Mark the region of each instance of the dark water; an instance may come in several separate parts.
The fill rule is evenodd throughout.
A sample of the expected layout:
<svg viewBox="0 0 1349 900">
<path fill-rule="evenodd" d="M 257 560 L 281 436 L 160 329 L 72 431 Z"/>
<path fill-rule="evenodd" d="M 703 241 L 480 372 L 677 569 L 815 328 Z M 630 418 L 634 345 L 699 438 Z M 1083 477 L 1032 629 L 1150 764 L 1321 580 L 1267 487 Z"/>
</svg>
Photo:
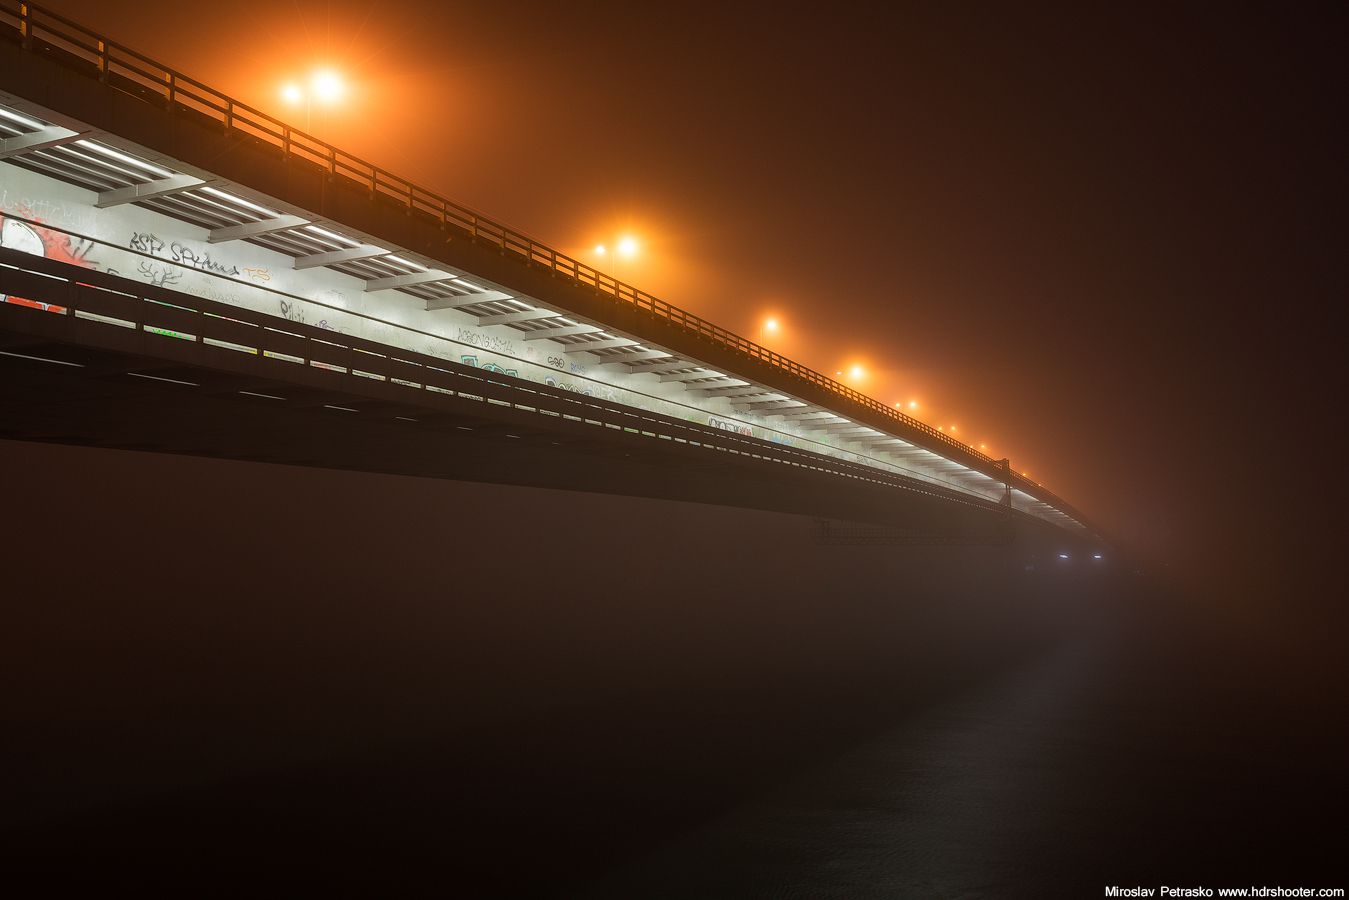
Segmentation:
<svg viewBox="0 0 1349 900">
<path fill-rule="evenodd" d="M 6 572 L 0 864 L 16 896 L 91 896 L 129 887 L 142 896 L 805 897 L 1100 896 L 1105 884 L 1343 885 L 1345 791 L 1343 633 L 1332 619 L 1244 613 L 1223 593 L 1195 597 L 1129 575 L 1027 574 L 998 548 L 822 547 L 807 520 L 713 507 L 32 445 L 9 445 Z"/>
<path fill-rule="evenodd" d="M 1154 604 L 1183 602 L 1183 597 L 1139 583 L 1109 599 L 1101 617 L 1088 616 L 1050 649 L 908 716 L 892 730 L 733 810 L 599 881 L 586 896 L 825 898 L 1102 896 L 1106 886 L 1267 886 L 1349 887 L 1345 727 L 1346 699 L 1339 646 L 1316 627 L 1299 635 L 1290 649 L 1272 631 L 1255 634 Z"/>
</svg>

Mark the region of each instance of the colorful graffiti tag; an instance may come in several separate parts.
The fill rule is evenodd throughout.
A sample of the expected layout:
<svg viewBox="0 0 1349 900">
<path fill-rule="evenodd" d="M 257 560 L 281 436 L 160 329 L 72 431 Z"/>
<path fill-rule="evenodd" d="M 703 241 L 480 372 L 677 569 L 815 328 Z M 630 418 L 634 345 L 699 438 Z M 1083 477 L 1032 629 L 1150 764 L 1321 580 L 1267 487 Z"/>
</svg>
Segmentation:
<svg viewBox="0 0 1349 900">
<path fill-rule="evenodd" d="M 724 430 L 748 436 L 754 436 L 754 431 L 752 427 L 738 422 L 730 421 L 712 416 L 708 418 L 708 424 L 712 427 L 717 429 Z"/>
<path fill-rule="evenodd" d="M 7 217 L 0 213 L 0 247 L 6 248 L 88 268 L 96 267 L 88 255 L 94 245 L 88 241 L 71 237 L 67 234 L 42 227 L 35 219 Z M 0 294 L 0 301 L 58 313 L 66 313 L 66 308 L 43 302 L 20 297 Z M 16 211 L 22 216 L 22 211 Z"/>
</svg>

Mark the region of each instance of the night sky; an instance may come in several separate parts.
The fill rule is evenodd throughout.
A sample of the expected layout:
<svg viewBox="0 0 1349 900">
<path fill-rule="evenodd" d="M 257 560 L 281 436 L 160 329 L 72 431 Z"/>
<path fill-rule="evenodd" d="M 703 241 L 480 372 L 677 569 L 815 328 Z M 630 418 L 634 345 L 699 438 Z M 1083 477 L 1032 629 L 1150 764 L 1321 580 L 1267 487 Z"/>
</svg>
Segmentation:
<svg viewBox="0 0 1349 900">
<path fill-rule="evenodd" d="M 350 88 L 344 104 L 314 110 L 316 134 L 593 263 L 593 245 L 630 232 L 642 241 L 641 258 L 620 264 L 619 277 L 755 339 L 769 314 L 784 325 L 767 343 L 826 373 L 864 366 L 858 386 L 884 402 L 920 401 L 918 415 L 1012 462 L 1075 504 L 1150 565 L 1202 571 L 1265 558 L 1271 517 L 1302 522 L 1319 510 L 1261 471 L 1276 460 L 1311 474 L 1335 435 L 1333 309 L 1343 297 L 1340 142 L 1333 85 L 1342 75 L 1343 16 L 1309 7 L 1092 9 L 915 5 L 834 6 L 565 4 L 237 3 L 228 15 L 182 17 L 156 5 L 68 1 L 58 8 L 265 110 L 303 120 L 279 98 L 280 85 L 325 65 L 342 72 Z"/>
</svg>

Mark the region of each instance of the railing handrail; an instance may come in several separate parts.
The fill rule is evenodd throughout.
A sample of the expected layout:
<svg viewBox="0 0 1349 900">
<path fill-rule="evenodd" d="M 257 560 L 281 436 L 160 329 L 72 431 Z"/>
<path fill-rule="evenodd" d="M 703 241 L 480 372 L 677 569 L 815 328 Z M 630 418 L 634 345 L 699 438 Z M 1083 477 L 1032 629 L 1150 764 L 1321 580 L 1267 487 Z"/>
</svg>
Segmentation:
<svg viewBox="0 0 1349 900">
<path fill-rule="evenodd" d="M 883 416 L 993 470 L 1014 486 L 1066 512 L 1072 508 L 1043 486 L 992 457 L 930 425 L 804 365 L 563 254 L 524 233 L 332 145 L 89 28 L 35 3 L 0 0 L 0 14 L 16 18 L 25 49 L 31 49 L 33 38 L 46 35 L 90 55 L 104 81 L 113 70 L 143 87 L 160 92 L 168 104 L 216 116 L 225 126 L 251 136 L 267 139 L 288 155 L 297 155 L 327 166 L 330 174 L 363 184 L 373 192 L 399 197 L 409 208 L 439 216 L 442 224 L 455 226 L 524 258 L 524 262 L 545 265 L 580 285 L 606 293 L 747 356 L 770 365 Z M 158 71 L 149 71 L 116 57 L 118 53 Z M 49 20 L 78 33 L 71 35 L 49 24 Z"/>
</svg>

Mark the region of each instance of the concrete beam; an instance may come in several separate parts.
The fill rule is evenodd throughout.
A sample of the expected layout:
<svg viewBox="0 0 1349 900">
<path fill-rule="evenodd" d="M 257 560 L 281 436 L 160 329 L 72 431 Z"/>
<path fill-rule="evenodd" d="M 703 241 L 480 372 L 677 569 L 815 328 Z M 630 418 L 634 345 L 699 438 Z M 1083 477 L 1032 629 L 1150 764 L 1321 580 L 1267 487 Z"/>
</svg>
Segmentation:
<svg viewBox="0 0 1349 900">
<path fill-rule="evenodd" d="M 510 313 L 487 315 L 478 317 L 478 324 L 482 326 L 507 324 L 559 317 L 565 314 L 548 309 L 538 308 L 537 309 L 527 310 Z"/>
<path fill-rule="evenodd" d="M 587 352 L 597 350 L 623 347 L 636 346 L 640 342 L 627 338 L 613 338 L 575 345 L 570 345 L 563 349 L 565 353 Z M 596 332 L 604 330 L 596 326 L 592 331 Z M 573 333 L 581 334 L 594 332 L 578 331 Z M 524 338 L 526 340 L 535 339 L 532 335 Z M 540 334 L 539 337 L 548 337 L 548 334 Z M 591 326 L 575 326 L 579 328 L 586 328 Z"/>
<path fill-rule="evenodd" d="M 599 326 L 591 325 L 574 325 L 550 329 L 521 333 L 520 338 L 526 341 L 549 339 L 567 336 L 590 334 L 602 332 L 604 329 Z M 575 349 L 601 349 L 594 345 L 583 348 L 579 347 Z M 625 346 L 628 344 L 619 344 L 615 346 Z M 602 341 L 598 343 L 606 343 Z"/>
<path fill-rule="evenodd" d="M 832 423 L 812 426 L 812 430 L 826 431 L 833 433 L 840 433 L 850 431 L 856 431 L 860 429 L 871 431 L 869 427 L 850 422 L 844 422 L 842 423 Z"/>
<path fill-rule="evenodd" d="M 298 270 L 331 265 L 365 259 L 375 258 L 392 254 L 394 251 L 367 244 L 362 244 L 355 247 L 349 247 L 297 257 L 294 261 L 293 267 Z"/>
<path fill-rule="evenodd" d="M 819 416 L 834 419 L 833 415 L 829 414 L 817 407 L 807 405 L 807 406 L 797 409 L 780 411 L 771 413 L 771 415 L 787 418 L 796 418 L 800 419 L 806 416 Z"/>
<path fill-rule="evenodd" d="M 206 180 L 183 174 L 175 174 L 154 180 L 149 182 L 101 192 L 94 205 L 99 209 L 177 193 L 196 187 L 208 184 Z"/>
<path fill-rule="evenodd" d="M 762 401 L 739 403 L 733 403 L 737 408 L 764 413 L 787 409 L 803 409 L 802 405 L 797 401 L 783 400 L 785 401 Z"/>
<path fill-rule="evenodd" d="M 309 219 L 287 214 L 263 220 L 213 229 L 208 236 L 208 243 L 216 243 L 251 238 L 310 224 Z"/>
<path fill-rule="evenodd" d="M 53 125 L 31 133 L 0 139 L 0 159 L 73 142 L 89 135 Z"/>
<path fill-rule="evenodd" d="M 669 373 L 659 374 L 659 381 L 663 383 L 670 382 L 684 382 L 715 377 L 729 377 L 707 369 L 699 369 L 692 372 Z"/>
<path fill-rule="evenodd" d="M 699 369 L 703 374 L 697 377 L 709 377 L 718 373 L 702 367 L 697 363 L 682 359 L 643 367 L 637 371 L 641 374 L 653 374 L 662 375 L 685 369 Z"/>
<path fill-rule="evenodd" d="M 626 354 L 610 362 L 601 363 L 599 367 L 621 370 L 630 368 L 629 363 L 668 358 L 672 355 L 670 352 L 661 350 L 643 350 Z M 632 370 L 635 375 L 645 372 L 644 368 Z"/>
<path fill-rule="evenodd" d="M 751 384 L 740 384 L 742 385 L 720 386 L 703 388 L 695 387 L 689 388 L 689 393 L 698 393 L 707 397 L 721 397 L 735 395 L 766 395 L 773 394 L 773 391 Z"/>
<path fill-rule="evenodd" d="M 432 269 L 428 270 L 378 278 L 366 281 L 365 292 L 369 293 L 385 290 L 395 290 L 399 288 L 449 280 L 457 277 L 452 274 Z"/>
<path fill-rule="evenodd" d="M 425 302 L 427 311 L 434 311 L 448 309 L 457 309 L 481 303 L 513 299 L 512 296 L 500 291 L 490 290 L 458 296 L 429 299 Z"/>
</svg>

